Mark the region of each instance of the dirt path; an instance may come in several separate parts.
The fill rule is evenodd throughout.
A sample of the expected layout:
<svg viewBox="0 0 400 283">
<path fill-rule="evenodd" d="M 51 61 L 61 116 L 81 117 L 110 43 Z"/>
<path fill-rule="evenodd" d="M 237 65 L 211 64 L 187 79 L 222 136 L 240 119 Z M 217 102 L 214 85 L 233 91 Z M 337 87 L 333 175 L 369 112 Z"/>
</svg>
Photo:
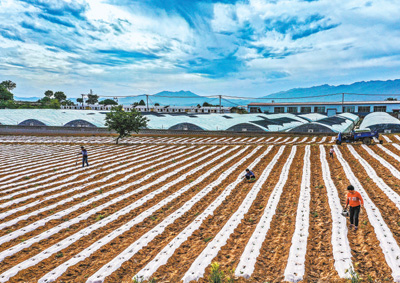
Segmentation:
<svg viewBox="0 0 400 283">
<path fill-rule="evenodd" d="M 332 223 L 331 210 L 329 206 L 327 193 L 322 174 L 319 148 L 316 146 L 311 146 L 311 192 L 310 215 L 309 234 L 307 242 L 307 251 L 306 258 L 304 282 L 316 282 L 320 280 L 338 280 L 340 279 L 335 269 L 331 242 L 332 232 Z"/>
</svg>

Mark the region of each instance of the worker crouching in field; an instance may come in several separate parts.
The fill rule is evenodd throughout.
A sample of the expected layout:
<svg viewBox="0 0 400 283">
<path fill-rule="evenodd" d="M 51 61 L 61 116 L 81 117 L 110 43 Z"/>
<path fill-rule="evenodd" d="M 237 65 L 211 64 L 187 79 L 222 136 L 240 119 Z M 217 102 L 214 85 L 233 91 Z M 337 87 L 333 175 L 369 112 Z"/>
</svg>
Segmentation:
<svg viewBox="0 0 400 283">
<path fill-rule="evenodd" d="M 256 179 L 255 174 L 251 171 L 248 169 L 246 169 L 246 173 L 244 177 L 246 178 L 248 182 L 254 182 Z"/>
<path fill-rule="evenodd" d="M 350 226 L 349 228 L 355 227 L 355 231 L 357 231 L 359 222 L 359 215 L 361 207 L 364 205 L 363 199 L 360 193 L 354 190 L 354 187 L 350 184 L 347 189 L 348 191 L 346 203 L 346 208 L 345 208 L 347 211 L 347 207 L 350 206 Z"/>
</svg>

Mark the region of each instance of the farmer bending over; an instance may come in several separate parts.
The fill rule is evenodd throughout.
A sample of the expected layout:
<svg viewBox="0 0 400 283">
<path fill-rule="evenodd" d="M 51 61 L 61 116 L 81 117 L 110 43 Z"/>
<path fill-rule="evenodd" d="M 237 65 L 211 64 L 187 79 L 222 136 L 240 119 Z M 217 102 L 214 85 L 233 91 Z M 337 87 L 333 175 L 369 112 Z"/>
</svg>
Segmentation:
<svg viewBox="0 0 400 283">
<path fill-rule="evenodd" d="M 82 167 L 86 166 L 85 165 L 85 162 L 87 166 L 89 166 L 88 161 L 88 154 L 86 149 L 82 146 L 81 147 L 81 153 L 78 154 L 82 154 Z"/>
<path fill-rule="evenodd" d="M 363 199 L 360 193 L 354 190 L 354 187 L 350 184 L 347 189 L 348 191 L 345 210 L 346 209 L 347 211 L 347 207 L 350 206 L 350 224 L 349 228 L 355 227 L 355 232 L 358 229 L 359 217 L 360 210 L 363 205 L 364 204 Z"/>
<path fill-rule="evenodd" d="M 248 169 L 246 169 L 246 171 L 245 178 L 250 182 L 255 181 L 256 178 L 254 173 Z"/>
</svg>

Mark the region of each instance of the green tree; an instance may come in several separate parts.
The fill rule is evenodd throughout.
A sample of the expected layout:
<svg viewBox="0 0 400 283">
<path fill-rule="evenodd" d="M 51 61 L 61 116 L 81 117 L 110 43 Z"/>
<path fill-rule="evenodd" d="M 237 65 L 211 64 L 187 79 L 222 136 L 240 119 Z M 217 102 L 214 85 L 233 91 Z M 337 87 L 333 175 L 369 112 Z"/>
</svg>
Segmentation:
<svg viewBox="0 0 400 283">
<path fill-rule="evenodd" d="M 1 82 L 1 85 L 5 87 L 8 91 L 10 91 L 16 88 L 16 83 L 15 83 L 10 80 L 6 80 L 6 81 Z"/>
<path fill-rule="evenodd" d="M 18 108 L 18 107 L 13 100 L 1 100 L 0 98 L 0 109 L 13 109 Z"/>
<path fill-rule="evenodd" d="M 46 108 L 55 109 L 60 109 L 60 105 L 61 105 L 60 101 L 57 99 L 51 99 L 49 103 L 46 106 Z"/>
<path fill-rule="evenodd" d="M 58 100 L 60 103 L 64 102 L 67 98 L 67 96 L 63 93 L 65 92 L 59 91 L 58 91 L 54 93 L 54 98 Z"/>
<path fill-rule="evenodd" d="M 52 98 L 54 94 L 53 91 L 49 90 L 47 90 L 48 91 L 45 91 L 44 95 L 46 96 L 44 97 Z"/>
<path fill-rule="evenodd" d="M 13 94 L 2 84 L 0 84 L 0 100 L 6 101 L 11 100 L 12 102 L 13 98 Z"/>
<path fill-rule="evenodd" d="M 389 97 L 390 98 L 384 99 L 387 101 L 397 101 L 397 98 Z"/>
<path fill-rule="evenodd" d="M 69 99 L 66 100 L 61 103 L 61 105 L 68 106 L 75 106 L 75 104 Z"/>
<path fill-rule="evenodd" d="M 92 105 L 97 103 L 99 98 L 99 96 L 95 94 L 88 94 L 88 99 L 86 100 L 87 104 L 91 104 Z"/>
<path fill-rule="evenodd" d="M 139 104 L 137 105 L 146 105 L 144 101 L 145 100 L 140 100 Z"/>
<path fill-rule="evenodd" d="M 118 105 L 118 103 L 112 99 L 106 99 L 104 100 L 99 102 L 99 104 L 107 106 L 108 105 Z"/>
<path fill-rule="evenodd" d="M 132 132 L 139 133 L 140 129 L 145 128 L 147 125 L 148 119 L 140 114 L 140 113 L 133 109 L 130 111 L 124 111 L 123 107 L 120 105 L 112 108 L 110 112 L 106 114 L 105 123 L 109 130 L 115 130 L 119 136 L 117 137 L 116 142 L 118 144 L 119 139 L 129 136 Z"/>
<path fill-rule="evenodd" d="M 160 104 L 159 103 L 155 103 L 154 106 L 160 106 Z"/>
<path fill-rule="evenodd" d="M 219 105 L 214 105 L 207 102 L 204 102 L 203 105 L 203 107 L 219 107 Z"/>
</svg>

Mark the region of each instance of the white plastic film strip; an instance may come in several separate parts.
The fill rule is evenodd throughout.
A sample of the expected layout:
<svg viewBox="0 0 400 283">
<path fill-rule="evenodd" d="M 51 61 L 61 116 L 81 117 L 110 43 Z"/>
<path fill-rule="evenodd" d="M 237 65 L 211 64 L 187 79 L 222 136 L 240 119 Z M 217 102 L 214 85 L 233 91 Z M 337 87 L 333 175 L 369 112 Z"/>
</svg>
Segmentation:
<svg viewBox="0 0 400 283">
<path fill-rule="evenodd" d="M 331 173 L 329 167 L 326 157 L 326 152 L 324 146 L 320 145 L 319 147 L 320 151 L 320 158 L 322 171 L 322 175 L 325 185 L 327 191 L 329 206 L 331 210 L 332 224 L 332 234 L 331 239 L 333 256 L 335 261 L 334 266 L 340 278 L 349 278 L 350 275 L 345 272 L 352 266 L 352 259 L 351 250 L 347 236 L 348 231 L 346 219 L 341 214 L 342 208 L 337 189 L 331 177 Z"/>
<path fill-rule="evenodd" d="M 271 137 L 267 139 L 263 142 L 266 143 L 270 142 L 273 138 L 274 137 L 272 137 Z"/>
<path fill-rule="evenodd" d="M 0 207 L 4 207 L 24 201 L 30 198 L 33 198 L 53 191 L 61 189 L 65 187 L 70 187 L 79 183 L 87 182 L 87 181 L 95 179 L 97 175 L 102 175 L 111 171 L 117 170 L 118 167 L 126 167 L 126 164 L 123 165 L 109 170 L 102 170 L 105 168 L 103 167 L 99 170 L 95 172 L 91 172 L 90 176 L 76 181 L 71 181 L 77 178 L 83 174 L 79 172 L 57 183 L 63 183 L 65 185 L 57 186 L 53 187 L 49 189 L 44 189 L 51 185 L 55 185 L 56 183 L 53 183 L 40 186 L 40 185 L 28 189 L 24 189 L 20 191 L 16 191 L 15 193 L 8 194 L 5 196 L 1 196 L 0 200 L 10 199 L 13 198 L 9 202 L 1 204 Z M 28 196 L 17 198 L 14 197 L 21 194 L 25 194 L 29 192 L 37 191 L 41 191 L 37 193 L 28 195 Z M 8 189 L 0 192 L 1 193 L 7 193 L 16 190 L 16 188 Z M 141 156 L 150 155 L 148 154 L 144 154 Z M 86 183 L 87 185 L 92 183 Z M 135 161 L 136 163 L 140 161 Z"/>
<path fill-rule="evenodd" d="M 40 166 L 45 169 L 48 168 L 54 168 L 54 164 L 58 165 L 61 159 L 65 163 L 69 162 L 76 159 L 75 154 L 76 156 L 77 150 L 73 150 L 69 148 L 60 148 L 58 153 L 54 153 L 45 155 L 39 153 L 40 158 L 29 158 L 24 162 L 16 162 L 12 163 L 10 167 L 2 169 L 1 172 L 2 174 L 6 172 L 12 172 L 12 174 L 7 174 L 7 178 L 13 177 L 14 176 L 18 176 L 18 172 L 23 172 L 24 174 L 37 171 L 37 168 L 33 168 L 34 166 L 38 167 Z M 1 176 L 0 181 L 6 179 L 6 178 Z M 45 166 L 41 165 L 45 162 Z"/>
<path fill-rule="evenodd" d="M 334 143 L 336 140 L 336 136 L 333 136 L 329 142 L 330 143 Z"/>
<path fill-rule="evenodd" d="M 151 165 L 143 168 L 143 166 L 164 160 L 165 159 L 169 159 L 179 153 L 186 152 L 180 158 L 193 153 L 193 151 L 188 151 L 188 149 L 176 150 L 176 148 L 173 155 L 164 156 L 160 158 L 146 162 L 140 164 L 121 171 L 117 173 L 113 173 L 97 181 L 89 182 L 82 185 L 76 185 L 71 189 L 45 197 L 42 199 L 27 204 L 7 211 L 0 214 L 0 219 L 3 219 L 15 213 L 37 205 L 44 201 L 47 201 L 74 192 L 80 192 L 80 193 L 63 200 L 60 202 L 66 203 L 75 199 L 83 197 L 104 188 L 119 184 L 141 173 L 148 171 L 149 169 L 163 164 L 169 162 L 169 160 Z M 4 225 L 13 225 L 19 221 L 26 219 L 32 216 L 54 208 L 61 204 L 58 202 L 18 217 L 8 222 L 0 223 L 0 229 L 7 227 Z M 126 175 L 122 178 L 113 182 L 101 185 L 89 190 L 81 192 L 86 187 L 105 182 L 110 179 L 116 176 L 127 172 L 131 172 L 136 169 L 141 169 Z M 21 198 L 11 201 L 16 203 L 32 197 L 36 197 L 44 192 L 30 195 L 26 197 Z M 55 190 L 59 190 L 65 187 L 69 187 L 74 184 L 69 184 L 50 189 L 44 191 L 47 192 Z M 171 151 L 165 151 L 157 155 L 163 155 L 168 153 Z M 4 207 L 8 206 L 10 202 L 3 204 L 0 207 Z M 155 157 L 155 154 L 151 157 Z"/>
<path fill-rule="evenodd" d="M 242 176 L 238 176 L 234 183 L 229 184 L 223 192 L 191 223 L 181 232 L 165 247 L 140 271 L 133 277 L 135 278 L 147 280 L 154 274 L 159 267 L 167 263 L 168 260 L 181 245 L 198 229 L 207 218 L 208 216 L 213 215 L 214 212 L 232 192 L 235 187 L 243 181 Z M 253 168 L 269 153 L 271 148 L 268 148 L 265 152 L 256 158 L 248 168 Z"/>
<path fill-rule="evenodd" d="M 183 282 L 189 282 L 192 280 L 197 280 L 203 276 L 206 268 L 211 264 L 212 259 L 216 257 L 221 248 L 225 245 L 230 236 L 241 222 L 245 215 L 247 213 L 267 179 L 284 150 L 286 146 L 281 146 L 278 152 L 267 166 L 253 186 L 243 201 L 238 209 L 230 218 L 224 226 L 196 259 L 182 278 Z"/>
<path fill-rule="evenodd" d="M 15 275 L 21 270 L 28 268 L 47 258 L 53 254 L 69 246 L 83 237 L 88 235 L 94 231 L 105 226 L 110 223 L 116 220 L 120 217 L 129 213 L 133 210 L 142 205 L 159 194 L 171 187 L 186 179 L 186 177 L 193 174 L 203 168 L 211 164 L 237 148 L 231 148 L 230 150 L 191 170 L 190 172 L 183 174 L 177 179 L 148 194 L 140 199 L 103 219 L 83 229 L 69 237 L 48 248 L 35 256 L 16 265 L 0 275 L 0 282 L 5 282 Z M 89 213 L 92 215 L 102 210 L 106 207 L 111 205 L 110 202 L 116 203 L 131 196 L 136 193 L 161 182 L 172 176 L 180 173 L 182 169 L 177 169 L 152 182 L 151 184 L 148 184 L 135 191 L 119 197 L 91 211 L 85 213 L 74 219 L 78 219 L 76 223 L 87 218 Z M 27 244 L 22 243 L 10 249 L 0 253 L 0 259 L 4 258 L 31 245 L 35 242 L 40 241 L 43 237 L 47 238 L 59 231 L 58 226 L 51 229 L 51 233 L 43 233 L 25 242 Z M 73 224 L 71 220 L 68 226 L 61 224 L 65 228 Z M 243 148 L 239 154 L 244 152 L 247 148 Z M 179 196 L 179 194 L 174 194 L 175 198 Z M 201 162 L 203 158 L 201 158 L 197 161 Z M 89 212 L 96 211 L 93 213 Z M 145 216 L 147 217 L 152 214 Z"/>
<path fill-rule="evenodd" d="M 317 137 L 314 137 L 311 139 L 312 140 L 307 142 L 308 144 L 313 143 L 316 141 Z"/>
<path fill-rule="evenodd" d="M 167 150 L 164 147 L 154 151 L 150 151 L 146 150 L 146 153 L 129 159 L 131 161 L 107 170 L 104 169 L 112 166 L 109 166 L 100 167 L 100 169 L 89 174 L 77 181 L 72 181 L 81 175 L 82 178 L 82 173 L 78 172 L 59 182 L 37 186 L 10 194 L 0 197 L 0 200 L 13 198 L 14 199 L 9 202 L 13 204 L 34 197 L 67 187 L 85 184 L 85 186 L 106 181 L 116 176 L 130 172 L 133 169 L 140 168 L 140 165 L 123 170 L 122 169 L 141 162 L 142 165 L 146 165 L 168 158 L 168 155 L 157 159 L 151 159 L 167 153 L 180 151 L 179 152 L 185 151 L 181 146 L 176 148 L 171 148 Z M 15 196 L 29 192 L 37 191 L 40 190 L 38 193 L 19 198 L 14 198 Z M 103 175 L 111 172 L 111 174 L 101 179 L 97 179 L 97 175 Z M 6 206 L 10 204 L 4 203 L 0 207 Z M 61 183 L 64 185 L 58 186 L 53 186 Z M 49 189 L 45 189 L 50 186 L 53 187 Z M 79 189 L 83 188 L 81 185 Z M 137 151 L 139 154 L 141 151 Z M 73 191 L 76 188 L 72 188 Z M 65 190 L 62 194 L 66 192 Z"/>
<path fill-rule="evenodd" d="M 370 222 L 373 227 L 379 241 L 384 256 L 388 265 L 392 271 L 392 276 L 395 282 L 400 282 L 400 249 L 391 231 L 383 219 L 378 209 L 368 196 L 361 184 L 352 171 L 351 168 L 347 162 L 343 157 L 340 151 L 338 146 L 335 146 L 335 151 L 338 159 L 342 166 L 347 177 L 351 183 L 355 188 L 361 195 L 364 201 L 364 206 L 368 216 Z"/>
<path fill-rule="evenodd" d="M 38 184 L 38 180 L 43 183 L 43 174 L 41 174 L 33 178 L 27 180 L 19 181 L 16 183 L 11 181 L 9 182 L 3 182 L 3 184 L 8 183 L 8 184 L 0 186 L 0 194 L 9 191 L 13 191 L 22 186 L 29 184 Z M 93 162 L 91 160 L 91 167 L 85 167 L 84 172 L 87 173 L 87 171 L 92 171 L 96 170 L 96 166 L 93 165 L 102 164 L 106 161 L 118 159 L 117 158 L 126 156 L 125 152 L 116 155 L 112 153 L 106 155 L 99 153 L 94 155 L 102 158 Z M 76 171 L 76 166 L 70 166 L 61 170 L 57 170 L 55 173 L 50 176 L 46 176 L 45 179 L 47 181 L 53 180 L 69 174 L 72 172 Z M 77 173 L 76 176 L 80 176 Z M 12 186 L 12 188 L 9 187 Z"/>
<path fill-rule="evenodd" d="M 302 281 L 305 271 L 305 259 L 307 248 L 307 242 L 308 236 L 310 207 L 311 193 L 310 185 L 311 177 L 310 147 L 308 144 L 305 148 L 304 162 L 301 186 L 299 200 L 296 215 L 296 222 L 294 234 L 293 233 L 288 259 L 287 265 L 284 272 L 284 281 L 297 282 Z"/>
<path fill-rule="evenodd" d="M 248 242 L 240 258 L 240 261 L 238 265 L 235 270 L 235 275 L 240 276 L 245 278 L 249 278 L 252 274 L 254 270 L 255 264 L 258 256 L 259 256 L 261 247 L 265 239 L 266 235 L 270 228 L 270 224 L 274 215 L 282 193 L 290 172 L 290 167 L 295 156 L 296 155 L 297 147 L 293 146 L 290 154 L 281 172 L 280 177 L 269 198 L 265 209 L 256 228 Z"/>
<path fill-rule="evenodd" d="M 288 137 L 284 139 L 277 143 L 275 144 L 283 144 L 287 142 L 288 140 L 289 142 L 290 137 Z"/>
<path fill-rule="evenodd" d="M 319 142 L 316 143 L 324 143 L 326 141 L 327 137 L 323 137 Z"/>
<path fill-rule="evenodd" d="M 39 227 L 44 225 L 51 220 L 61 218 L 94 202 L 100 200 L 116 193 L 121 192 L 134 185 L 139 184 L 151 177 L 170 168 L 197 157 L 198 156 L 205 153 L 205 150 L 184 160 L 168 166 L 151 173 L 140 179 L 112 190 L 96 196 L 79 204 L 73 206 L 57 213 L 35 222 L 18 230 L 12 232 L 1 237 L 0 238 L 0 244 L 20 236 L 36 229 Z M 149 188 L 154 185 L 160 182 L 166 178 L 175 174 L 179 171 L 205 159 L 211 156 L 223 149 L 219 149 L 214 151 L 214 152 L 203 156 L 197 160 L 189 164 L 183 166 L 165 175 L 160 177 L 155 181 L 131 192 L 116 198 L 85 213 L 86 217 L 85 219 L 91 215 L 96 213 L 105 207 L 107 207 L 123 199 Z M 0 223 L 1 227 L 9 226 L 26 217 L 27 215 L 23 215 L 4 223 Z M 39 211 L 46 211 L 54 207 L 70 202 L 72 199 L 65 199 L 55 204 L 46 207 Z M 78 222 L 82 220 L 82 215 L 74 219 L 66 222 L 56 227 L 60 228 L 63 227 L 74 221 Z M 36 211 L 27 214 L 30 216 L 34 215 L 38 212 Z M 202 167 L 200 166 L 190 172 Z M 92 190 L 97 190 L 100 188 L 98 187 Z M 107 185 L 102 186 L 106 187 Z"/>
<path fill-rule="evenodd" d="M 297 142 L 297 144 L 302 143 L 304 143 L 308 138 L 309 137 L 304 137 L 303 139 Z"/>
<path fill-rule="evenodd" d="M 4 187 L 4 185 L 12 183 L 13 184 L 15 184 L 15 182 L 19 182 L 20 179 L 25 180 L 24 178 L 28 173 L 33 174 L 40 174 L 41 177 L 44 173 L 48 173 L 57 174 L 57 172 L 54 173 L 54 166 L 48 165 L 43 165 L 43 163 L 37 163 L 38 166 L 31 170 L 27 170 L 22 175 L 20 171 L 14 174 L 10 174 L 6 177 L 2 178 L 1 187 Z M 75 163 L 73 159 L 66 159 L 68 160 L 59 161 L 59 165 L 57 165 L 57 168 L 69 168 L 66 170 L 72 170 L 76 168 L 75 166 L 70 166 L 74 163 Z M 113 153 L 108 154 L 109 150 L 105 149 L 100 153 L 96 154 L 91 157 L 100 157 L 105 154 L 110 157 Z M 100 162 L 98 161 L 95 161 L 90 163 L 96 164 Z M 32 167 L 35 164 L 31 164 Z M 74 156 L 78 157 L 76 154 Z M 9 179 L 11 178 L 9 177 L 15 177 L 13 178 Z"/>
<path fill-rule="evenodd" d="M 400 150 L 400 145 L 394 143 L 392 144 L 396 149 Z"/>
<path fill-rule="evenodd" d="M 58 171 L 54 176 L 47 177 L 39 176 L 31 179 L 25 182 L 20 182 L 15 186 L 8 189 L 4 188 L 0 193 L 19 190 L 20 189 L 27 189 L 27 186 L 31 186 L 33 184 L 38 187 L 41 183 L 40 189 L 41 188 L 58 185 L 59 184 L 64 184 L 67 182 L 70 184 L 75 179 L 84 174 L 92 174 L 99 170 L 98 166 L 93 166 L 93 162 L 91 167 L 83 171 L 85 172 L 74 170 L 66 169 Z M 114 156 L 102 158 L 101 161 L 100 170 L 102 170 L 115 166 L 115 162 L 120 163 L 123 161 L 116 161 L 119 160 L 123 160 L 119 158 L 126 158 L 126 154 L 119 154 Z M 155 146 L 151 146 L 144 149 L 141 148 L 133 154 L 140 153 L 143 151 L 152 152 Z M 115 161 L 105 166 L 103 163 L 109 160 L 113 160 Z M 136 156 L 132 158 L 128 155 L 131 160 L 136 160 L 140 158 L 140 156 Z M 59 179 L 65 176 L 69 176 L 64 179 Z M 53 181 L 57 179 L 59 181 Z"/>
<path fill-rule="evenodd" d="M 356 160 L 358 160 L 369 176 L 374 182 L 387 196 L 396 206 L 400 211 L 400 196 L 387 185 L 382 178 L 380 178 L 376 172 L 370 164 L 357 153 L 351 145 L 347 145 L 349 150 Z M 390 170 L 394 177 L 400 180 L 400 172 L 385 160 L 376 154 L 370 149 L 367 146 L 363 145 L 363 147 L 370 155 L 381 163 L 385 167 Z"/>
<path fill-rule="evenodd" d="M 91 281 L 102 282 L 110 274 L 120 267 L 124 262 L 128 260 L 157 236 L 163 232 L 167 226 L 171 224 L 194 206 L 198 202 L 208 194 L 215 187 L 228 177 L 233 171 L 249 158 L 255 154 L 260 148 L 256 148 L 244 158 L 223 172 L 215 181 L 208 185 L 180 208 L 170 215 L 154 228 L 149 231 L 132 244 L 116 257 L 104 266 L 87 280 L 87 282 L 93 282 Z M 104 237 L 99 241 L 75 257 L 66 265 L 61 268 L 65 271 L 68 266 L 77 264 L 77 261 L 80 261 L 89 256 L 104 245 L 111 241 L 141 222 L 163 206 L 167 205 L 172 199 L 177 197 L 187 190 L 203 181 L 206 178 L 232 160 L 244 153 L 248 149 L 242 149 L 242 150 L 211 169 L 202 176 L 186 186 L 170 197 L 164 200 L 155 206 L 121 227 L 117 230 Z M 39 281 L 42 282 L 50 282 L 48 281 Z"/>
<path fill-rule="evenodd" d="M 386 147 L 380 144 L 376 145 L 387 154 L 399 162 L 400 162 L 400 156 L 396 154 L 391 151 Z"/>
<path fill-rule="evenodd" d="M 285 144 L 291 144 L 296 142 L 299 138 L 300 137 L 296 137 L 294 138 L 290 141 L 289 141 Z"/>
<path fill-rule="evenodd" d="M 272 141 L 273 143 L 278 144 L 279 141 L 282 140 L 282 137 L 278 137 L 278 138 Z"/>
<path fill-rule="evenodd" d="M 390 138 L 385 135 L 381 135 L 385 140 L 386 142 L 391 143 L 393 142 L 389 139 Z"/>
</svg>

